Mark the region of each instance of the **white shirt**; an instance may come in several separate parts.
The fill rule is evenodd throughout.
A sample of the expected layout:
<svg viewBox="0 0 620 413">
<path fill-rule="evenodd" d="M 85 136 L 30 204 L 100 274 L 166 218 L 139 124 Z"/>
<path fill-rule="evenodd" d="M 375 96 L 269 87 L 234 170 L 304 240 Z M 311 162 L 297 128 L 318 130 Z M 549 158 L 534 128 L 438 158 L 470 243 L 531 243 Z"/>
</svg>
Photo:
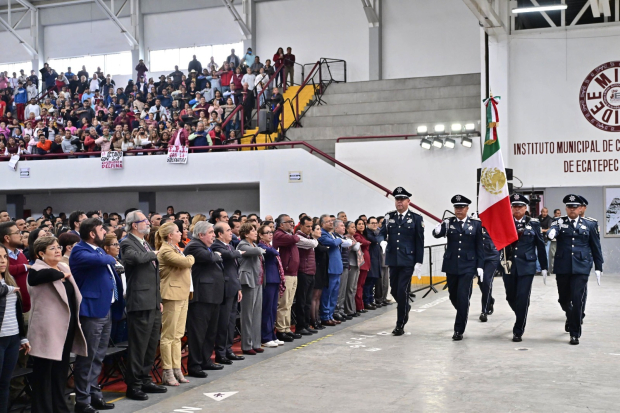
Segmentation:
<svg viewBox="0 0 620 413">
<path fill-rule="evenodd" d="M 90 90 L 94 92 L 96 90 L 100 89 L 99 83 L 99 79 L 93 79 L 90 81 L 89 88 Z"/>
<path fill-rule="evenodd" d="M 112 277 L 113 283 L 116 289 L 116 282 L 113 271 L 109 264 L 107 266 L 109 270 Z M 88 243 L 86 243 L 90 246 L 96 251 L 100 248 L 99 247 L 95 245 Z M 114 295 L 113 293 L 111 303 L 114 303 L 115 301 Z"/>
</svg>

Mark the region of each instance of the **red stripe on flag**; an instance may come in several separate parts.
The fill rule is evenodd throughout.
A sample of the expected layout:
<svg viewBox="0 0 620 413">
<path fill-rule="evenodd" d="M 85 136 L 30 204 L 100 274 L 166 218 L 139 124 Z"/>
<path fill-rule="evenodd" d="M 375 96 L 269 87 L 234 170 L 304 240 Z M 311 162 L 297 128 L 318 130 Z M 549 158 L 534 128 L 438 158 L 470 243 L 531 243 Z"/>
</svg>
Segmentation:
<svg viewBox="0 0 620 413">
<path fill-rule="evenodd" d="M 514 224 L 509 197 L 505 197 L 500 201 L 488 208 L 483 212 L 480 215 L 483 225 L 489 234 L 497 249 L 500 250 L 509 245 L 518 239 L 516 228 Z"/>
</svg>

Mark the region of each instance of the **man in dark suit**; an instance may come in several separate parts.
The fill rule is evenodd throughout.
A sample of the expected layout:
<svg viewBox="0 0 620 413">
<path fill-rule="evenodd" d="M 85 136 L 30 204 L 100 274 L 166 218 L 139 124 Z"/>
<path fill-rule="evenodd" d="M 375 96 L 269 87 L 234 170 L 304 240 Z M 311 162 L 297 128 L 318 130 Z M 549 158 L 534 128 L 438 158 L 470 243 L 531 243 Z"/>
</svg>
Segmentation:
<svg viewBox="0 0 620 413">
<path fill-rule="evenodd" d="M 216 224 L 214 228 L 216 239 L 211 247 L 214 252 L 219 252 L 223 260 L 225 284 L 225 298 L 221 306 L 218 321 L 218 325 L 215 350 L 216 354 L 216 362 L 223 364 L 232 364 L 232 360 L 243 360 L 245 357 L 235 355 L 232 351 L 232 342 L 234 337 L 237 314 L 237 305 L 242 300 L 241 286 L 239 281 L 238 268 L 238 259 L 242 256 L 243 252 L 235 250 L 231 245 L 232 237 L 232 232 L 229 225 L 223 221 Z"/>
<path fill-rule="evenodd" d="M 220 306 L 224 299 L 224 288 L 225 284 L 221 254 L 217 252 L 213 252 L 210 247 L 215 239 L 213 225 L 205 221 L 201 221 L 196 224 L 193 230 L 193 238 L 185 248 L 184 253 L 192 256 L 196 259 L 191 271 L 194 289 L 193 297 L 189 304 L 187 319 L 187 334 L 190 351 L 187 366 L 189 376 L 201 378 L 206 378 L 207 374 L 202 370 L 219 370 L 224 366 L 214 364 L 210 359 L 214 349 Z"/>
<path fill-rule="evenodd" d="M 148 400 L 148 393 L 165 393 L 167 389 L 152 382 L 150 374 L 160 336 L 161 324 L 161 315 L 163 308 L 161 301 L 157 255 L 150 247 L 144 238 L 150 231 L 149 221 L 141 211 L 137 210 L 126 214 L 126 230 L 129 234 L 120 244 L 123 263 L 126 272 L 127 286 L 126 302 L 128 333 L 128 360 L 126 378 L 127 390 L 126 394 L 128 398 L 136 400 Z"/>
<path fill-rule="evenodd" d="M 77 356 L 74 367 L 76 398 L 75 412 L 93 413 L 97 410 L 104 410 L 113 409 L 114 405 L 105 401 L 98 385 L 98 381 L 110 337 L 112 322 L 110 312 L 111 305 L 117 301 L 123 299 L 122 282 L 115 270 L 115 259 L 102 249 L 106 233 L 100 220 L 95 218 L 83 220 L 79 228 L 82 241 L 73 247 L 69 263 L 72 275 L 82 295 L 79 318 L 86 341 L 88 353 L 87 357 Z"/>
</svg>

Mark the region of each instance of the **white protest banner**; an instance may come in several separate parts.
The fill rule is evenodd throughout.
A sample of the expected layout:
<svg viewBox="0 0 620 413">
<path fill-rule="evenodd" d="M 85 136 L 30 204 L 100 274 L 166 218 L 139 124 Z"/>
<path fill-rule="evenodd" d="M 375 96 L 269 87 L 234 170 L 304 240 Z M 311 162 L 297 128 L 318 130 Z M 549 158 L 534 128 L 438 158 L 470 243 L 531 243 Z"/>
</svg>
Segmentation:
<svg viewBox="0 0 620 413">
<path fill-rule="evenodd" d="M 123 151 L 101 151 L 101 165 L 102 169 L 123 169 Z"/>
<path fill-rule="evenodd" d="M 17 168 L 17 164 L 20 158 L 20 156 L 16 154 L 14 155 L 12 155 L 8 164 L 8 168 L 14 171 L 16 171 Z"/>
<path fill-rule="evenodd" d="M 169 146 L 168 149 L 167 159 L 167 163 L 174 164 L 186 164 L 188 160 L 188 148 L 184 146 Z"/>
</svg>

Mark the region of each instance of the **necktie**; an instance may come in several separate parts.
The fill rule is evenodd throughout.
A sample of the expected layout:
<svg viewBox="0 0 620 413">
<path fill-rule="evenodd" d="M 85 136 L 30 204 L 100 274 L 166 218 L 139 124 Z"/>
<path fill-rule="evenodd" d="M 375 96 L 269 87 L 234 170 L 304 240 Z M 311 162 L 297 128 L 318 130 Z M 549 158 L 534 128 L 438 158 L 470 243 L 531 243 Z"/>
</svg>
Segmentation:
<svg viewBox="0 0 620 413">
<path fill-rule="evenodd" d="M 459 230 L 462 230 L 463 228 L 463 221 L 458 221 Z"/>
<path fill-rule="evenodd" d="M 400 214 L 399 215 L 398 221 L 399 225 L 402 224 L 403 216 L 404 215 Z"/>
<path fill-rule="evenodd" d="M 571 225 L 572 225 L 574 229 L 575 225 L 576 220 L 572 219 L 571 221 Z"/>
<path fill-rule="evenodd" d="M 152 251 L 148 243 L 144 240 L 143 241 L 143 245 L 145 249 L 149 252 L 151 252 Z M 154 267 L 157 268 L 155 261 L 151 261 Z"/>
<path fill-rule="evenodd" d="M 229 251 L 233 252 L 232 247 L 231 248 L 230 244 L 226 244 L 227 247 Z M 236 258 L 235 259 L 235 263 L 238 267 L 238 262 Z"/>
</svg>

